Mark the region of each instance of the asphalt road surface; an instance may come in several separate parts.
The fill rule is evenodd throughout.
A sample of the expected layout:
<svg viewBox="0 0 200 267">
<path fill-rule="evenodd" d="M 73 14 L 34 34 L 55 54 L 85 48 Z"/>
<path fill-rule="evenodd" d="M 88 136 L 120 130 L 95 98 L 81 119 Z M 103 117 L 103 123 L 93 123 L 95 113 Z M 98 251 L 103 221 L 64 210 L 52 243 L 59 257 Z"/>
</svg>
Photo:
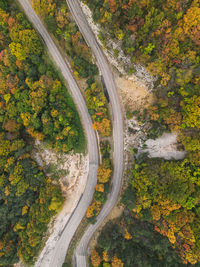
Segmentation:
<svg viewBox="0 0 200 267">
<path fill-rule="evenodd" d="M 63 231 L 61 236 L 56 245 L 53 257 L 50 260 L 48 264 L 47 263 L 41 264 L 41 267 L 61 267 L 65 259 L 66 253 L 70 242 L 76 230 L 85 214 L 88 207 L 92 199 L 97 179 L 98 157 L 98 149 L 97 142 L 94 130 L 92 128 L 92 122 L 86 106 L 85 101 L 76 83 L 68 66 L 42 23 L 32 8 L 29 0 L 18 0 L 32 24 L 42 37 L 44 41 L 47 46 L 49 52 L 57 66 L 62 73 L 67 83 L 74 101 L 75 102 L 80 114 L 82 123 L 84 127 L 86 133 L 88 145 L 89 161 L 89 168 L 88 181 L 83 195 L 78 205 Z"/>
<path fill-rule="evenodd" d="M 114 155 L 114 169 L 111 192 L 110 193 L 107 201 L 97 218 L 97 222 L 93 225 L 90 225 L 84 234 L 75 252 L 74 257 L 74 265 L 80 267 L 84 267 L 87 265 L 86 262 L 87 250 L 88 244 L 92 236 L 97 229 L 110 212 L 114 206 L 117 201 L 121 187 L 122 182 L 123 168 L 123 154 L 124 150 L 123 137 L 123 118 L 120 103 L 112 73 L 108 63 L 89 25 L 81 8 L 78 0 L 66 0 L 66 1 L 75 20 L 88 45 L 90 46 L 96 58 L 99 69 L 104 78 L 105 83 L 109 95 L 112 112 L 113 126 Z"/>
</svg>

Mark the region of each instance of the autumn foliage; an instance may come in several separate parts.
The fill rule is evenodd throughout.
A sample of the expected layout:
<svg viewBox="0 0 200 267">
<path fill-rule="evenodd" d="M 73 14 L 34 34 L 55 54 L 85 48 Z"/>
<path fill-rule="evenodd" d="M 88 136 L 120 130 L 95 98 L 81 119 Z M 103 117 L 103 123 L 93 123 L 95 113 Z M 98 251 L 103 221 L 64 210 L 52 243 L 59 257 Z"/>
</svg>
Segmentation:
<svg viewBox="0 0 200 267">
<path fill-rule="evenodd" d="M 152 222 L 155 226 L 155 230 L 161 234 L 167 237 L 170 243 L 175 245 L 184 263 L 189 263 L 193 264 L 199 261 L 198 245 L 200 241 L 198 235 L 199 231 L 198 222 L 198 212 L 197 214 L 199 199 L 199 183 L 196 172 L 187 158 L 183 162 L 156 162 L 155 160 L 151 160 L 146 164 L 140 167 L 137 171 L 133 170 L 133 179 L 131 183 L 134 190 L 136 190 L 136 207 L 132 210 L 135 212 L 139 211 L 137 215 L 142 217 L 141 213 L 145 209 L 149 209 L 152 217 Z"/>
<path fill-rule="evenodd" d="M 101 32 L 99 36 L 105 47 L 110 43 L 110 39 L 119 44 L 119 49 L 115 49 L 116 58 L 121 61 L 118 55 L 121 48 L 125 55 L 129 57 L 132 64 L 142 64 L 156 79 L 154 86 L 156 99 L 154 105 L 148 108 L 143 115 L 143 123 L 147 122 L 152 126 L 148 133 L 148 138 L 157 138 L 164 130 L 175 132 L 179 135 L 178 139 L 180 149 L 185 149 L 187 153 L 185 159 L 178 161 L 166 161 L 162 159 L 149 159 L 144 156 L 143 160 L 135 158 L 135 163 L 130 172 L 131 188 L 124 201 L 126 207 L 130 212 L 126 227 L 130 223 L 130 227 L 123 231 L 123 237 L 129 237 L 128 233 L 132 234 L 134 226 L 131 222 L 133 216 L 142 222 L 148 222 L 164 239 L 168 241 L 182 260 L 182 264 L 176 257 L 177 266 L 184 264 L 200 264 L 200 237 L 199 218 L 200 214 L 199 205 L 200 200 L 199 196 L 200 154 L 199 135 L 200 123 L 200 99 L 199 95 L 200 81 L 200 2 L 196 0 L 139 1 L 131 0 L 112 1 L 104 0 L 100 1 L 84 0 L 93 12 L 93 19 L 101 25 Z M 126 266 L 148 266 L 151 259 L 145 260 L 145 255 L 138 249 L 141 256 L 136 264 L 132 254 L 125 250 L 126 246 L 117 228 L 113 226 L 112 235 L 105 231 L 104 239 L 99 240 L 99 248 L 106 248 L 114 258 L 115 255 L 126 262 Z M 132 239 L 126 239 L 127 245 L 139 236 L 140 232 L 136 229 Z M 114 241 L 114 245 L 108 243 L 109 237 L 113 240 L 120 239 L 121 245 Z M 156 261 L 164 265 L 165 256 L 160 256 Z M 128 262 L 121 251 L 127 252 Z M 145 229 L 140 229 L 141 235 L 145 233 Z M 165 266 L 172 266 L 169 261 Z M 132 66 L 126 64 L 125 69 Z M 118 250 L 116 255 L 116 245 L 118 245 Z M 128 213 L 126 209 L 125 219 Z M 148 237 L 144 240 L 148 243 Z M 106 237 L 107 243 L 103 242 Z M 152 247 L 150 245 L 146 251 Z"/>
<path fill-rule="evenodd" d="M 109 120 L 105 118 L 100 122 L 94 122 L 93 126 L 94 130 L 97 130 L 101 135 L 101 136 L 105 137 L 103 136 L 110 136 L 111 132 L 110 120 Z"/>
<path fill-rule="evenodd" d="M 0 210 L 1 217 L 0 232 L 0 266 L 11 266 L 20 261 L 32 266 L 42 246 L 41 241 L 46 231 L 50 219 L 62 208 L 63 198 L 59 183 L 50 177 L 46 177 L 41 167 L 39 167 L 33 158 L 33 145 L 36 140 L 44 141 L 46 145 L 58 152 L 68 152 L 74 149 L 79 149 L 84 142 L 84 138 L 78 114 L 74 104 L 67 90 L 61 82 L 53 66 L 44 52 L 42 43 L 37 33 L 12 1 L 0 1 L 0 197 L 1 201 Z M 52 1 L 39 1 L 46 9 L 46 3 L 51 6 L 46 12 L 51 13 L 55 7 Z"/>
<path fill-rule="evenodd" d="M 107 160 L 104 160 L 100 166 L 99 165 L 97 176 L 98 182 L 103 183 L 107 183 L 109 180 L 111 176 L 112 171 L 109 167 L 107 163 Z"/>
<path fill-rule="evenodd" d="M 123 267 L 124 265 L 122 261 L 123 260 L 121 260 L 116 256 L 118 255 L 114 255 L 114 258 L 113 256 L 111 266 L 114 267 Z"/>
<path fill-rule="evenodd" d="M 101 260 L 99 255 L 97 251 L 94 249 L 93 251 L 92 249 L 91 256 L 91 262 L 94 267 L 96 267 L 100 266 Z"/>
<path fill-rule="evenodd" d="M 99 212 L 101 208 L 101 202 L 97 201 L 93 201 L 91 205 L 88 207 L 86 215 L 87 218 L 90 218 L 94 216 L 98 215 Z"/>
</svg>

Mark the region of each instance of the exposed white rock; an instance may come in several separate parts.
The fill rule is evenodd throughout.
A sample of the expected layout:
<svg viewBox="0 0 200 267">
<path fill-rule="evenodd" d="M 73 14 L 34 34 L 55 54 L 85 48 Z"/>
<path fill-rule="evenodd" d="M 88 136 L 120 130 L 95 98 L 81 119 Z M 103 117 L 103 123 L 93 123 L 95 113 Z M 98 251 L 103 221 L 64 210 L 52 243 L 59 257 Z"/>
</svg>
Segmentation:
<svg viewBox="0 0 200 267">
<path fill-rule="evenodd" d="M 144 143 L 147 145 L 147 149 L 143 150 L 143 152 L 149 152 L 149 157 L 153 157 L 152 158 L 156 157 L 163 158 L 167 160 L 173 159 L 180 160 L 184 158 L 186 154 L 186 152 L 184 151 L 179 151 L 177 148 L 177 133 L 162 133 L 164 134 L 160 137 L 154 140 L 153 139 L 149 139 Z"/>
<path fill-rule="evenodd" d="M 63 154 L 62 156 L 57 154 L 51 150 L 44 147 L 40 142 L 36 142 L 36 146 L 38 149 L 34 156 L 36 160 L 40 166 L 51 164 L 57 165 L 58 170 L 67 170 L 66 174 L 61 179 L 61 183 L 62 189 L 66 196 L 66 199 L 61 212 L 56 215 L 52 220 L 49 225 L 49 229 L 47 235 L 49 237 L 35 264 L 35 267 L 44 267 L 49 266 L 49 263 L 52 257 L 57 240 L 59 239 L 62 232 L 70 217 L 77 205 L 84 191 L 87 181 L 88 174 L 89 168 L 89 160 L 88 155 L 78 154 Z"/>
<path fill-rule="evenodd" d="M 81 1 L 80 2 L 81 6 L 84 13 L 90 26 L 96 37 L 100 45 L 104 48 L 104 52 L 108 59 L 111 64 L 123 75 L 125 75 L 126 79 L 130 80 L 133 79 L 135 80 L 135 76 L 142 80 L 144 82 L 148 85 L 149 89 L 153 89 L 153 83 L 156 79 L 156 77 L 151 76 L 147 70 L 140 64 L 133 64 L 130 57 L 125 55 L 122 49 L 121 48 L 121 41 L 117 40 L 114 41 L 110 38 L 106 38 L 110 40 L 108 41 L 107 42 L 107 47 L 111 48 L 110 49 L 106 49 L 99 38 L 99 35 L 101 31 L 101 27 L 93 21 L 92 14 L 92 13 L 88 6 Z M 136 72 L 132 75 L 127 75 L 125 71 L 124 66 L 131 66 L 131 65 L 135 68 Z M 116 59 L 113 52 L 113 48 L 118 50 L 118 56 Z"/>
</svg>

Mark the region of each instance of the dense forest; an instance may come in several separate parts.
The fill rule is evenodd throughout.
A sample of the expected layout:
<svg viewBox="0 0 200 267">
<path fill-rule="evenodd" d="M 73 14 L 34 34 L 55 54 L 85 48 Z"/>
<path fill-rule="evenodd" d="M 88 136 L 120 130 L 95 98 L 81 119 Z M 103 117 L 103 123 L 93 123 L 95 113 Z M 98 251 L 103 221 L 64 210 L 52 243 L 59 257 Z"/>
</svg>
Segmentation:
<svg viewBox="0 0 200 267">
<path fill-rule="evenodd" d="M 1 217 L 0 232 L 0 266 L 11 266 L 20 259 L 28 264 L 32 264 L 42 245 L 42 239 L 47 229 L 48 223 L 53 215 L 60 210 L 64 199 L 58 182 L 54 177 L 46 177 L 42 169 L 37 165 L 32 156 L 32 151 L 35 140 L 40 140 L 57 152 L 79 151 L 84 148 L 84 136 L 79 117 L 74 104 L 71 98 L 49 58 L 38 35 L 21 12 L 15 2 L 0 0 L 0 213 Z"/>
<path fill-rule="evenodd" d="M 61 50 L 66 54 L 68 59 L 71 64 L 74 75 L 79 85 L 84 91 L 87 106 L 94 123 L 93 124 L 94 129 L 97 130 L 102 137 L 111 135 L 111 123 L 109 117 L 109 113 L 106 99 L 101 82 L 96 64 L 91 52 L 71 15 L 65 0 L 52 0 L 48 1 L 32 0 L 32 5 L 37 14 L 39 14 L 46 25 L 47 29 L 51 32 Z"/>
<path fill-rule="evenodd" d="M 187 153 L 185 159 L 181 161 L 167 161 L 159 159 L 150 159 L 144 155 L 135 158 L 129 171 L 129 188 L 126 193 L 125 210 L 129 210 L 128 219 L 126 214 L 121 218 L 122 222 L 113 223 L 113 232 L 108 225 L 103 234 L 105 238 L 113 240 L 110 246 L 100 239 L 99 244 L 91 256 L 92 266 L 130 266 L 130 262 L 136 266 L 177 266 L 181 266 L 180 261 L 170 254 L 169 258 L 174 264 L 161 261 L 167 260 L 165 253 L 172 253 L 166 240 L 166 236 L 176 254 L 180 256 L 183 264 L 193 264 L 198 265 L 200 261 L 200 212 L 200 185 L 199 181 L 200 177 L 200 126 L 199 122 L 200 114 L 200 2 L 196 0 L 172 0 L 162 1 L 146 0 L 142 1 L 130 0 L 103 0 L 99 1 L 85 0 L 93 12 L 93 19 L 101 25 L 101 39 L 112 38 L 121 44 L 121 48 L 127 56 L 131 57 L 133 65 L 139 63 L 144 65 L 151 74 L 157 77 L 154 88 L 156 99 L 155 104 L 148 108 L 142 115 L 143 120 L 151 123 L 152 127 L 149 133 L 149 137 L 156 137 L 164 131 L 177 131 L 179 144 Z M 161 235 L 158 244 L 149 248 L 148 243 L 157 232 Z M 119 242 L 117 236 L 123 236 L 123 228 L 127 230 L 128 240 Z M 109 257 L 107 261 L 103 259 L 103 249 Z M 138 263 L 134 263 L 134 259 L 138 255 Z M 125 221 L 126 228 L 119 226 Z M 95 255 L 99 263 L 94 263 Z M 148 238 L 144 232 L 148 230 Z M 141 224 L 138 228 L 138 219 Z M 116 262 L 112 263 L 114 257 Z M 137 250 L 137 255 L 133 253 Z"/>
<path fill-rule="evenodd" d="M 143 266 L 148 267 L 152 266 L 161 267 L 180 267 L 185 265 L 181 263 L 181 259 L 173 250 L 168 239 L 155 232 L 151 223 L 149 223 L 144 220 L 143 222 L 135 217 L 132 212 L 125 208 L 123 215 L 120 218 L 116 219 L 112 222 L 108 222 L 103 229 L 98 239 L 98 247 L 92 250 L 90 259 L 91 263 L 91 266 L 113 267 L 134 266 L 142 267 Z"/>
</svg>

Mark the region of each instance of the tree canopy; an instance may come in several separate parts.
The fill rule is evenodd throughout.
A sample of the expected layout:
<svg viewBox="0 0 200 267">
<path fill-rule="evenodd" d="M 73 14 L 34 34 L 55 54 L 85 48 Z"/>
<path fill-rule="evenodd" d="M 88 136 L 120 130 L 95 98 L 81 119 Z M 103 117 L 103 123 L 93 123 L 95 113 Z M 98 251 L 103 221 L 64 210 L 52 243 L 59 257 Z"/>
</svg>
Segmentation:
<svg viewBox="0 0 200 267">
<path fill-rule="evenodd" d="M 74 104 L 70 96 L 44 51 L 42 43 L 38 35 L 14 3 L 0 0 L 0 7 L 0 212 L 1 216 L 0 233 L 0 266 L 10 266 L 21 260 L 29 265 L 33 263 L 42 245 L 41 241 L 47 229 L 48 224 L 52 216 L 56 214 L 61 208 L 64 200 L 59 183 L 52 177 L 47 177 L 41 168 L 36 163 L 33 158 L 32 151 L 35 140 L 40 140 L 57 152 L 67 152 L 79 149 L 84 146 L 84 136 L 79 117 Z"/>
</svg>

